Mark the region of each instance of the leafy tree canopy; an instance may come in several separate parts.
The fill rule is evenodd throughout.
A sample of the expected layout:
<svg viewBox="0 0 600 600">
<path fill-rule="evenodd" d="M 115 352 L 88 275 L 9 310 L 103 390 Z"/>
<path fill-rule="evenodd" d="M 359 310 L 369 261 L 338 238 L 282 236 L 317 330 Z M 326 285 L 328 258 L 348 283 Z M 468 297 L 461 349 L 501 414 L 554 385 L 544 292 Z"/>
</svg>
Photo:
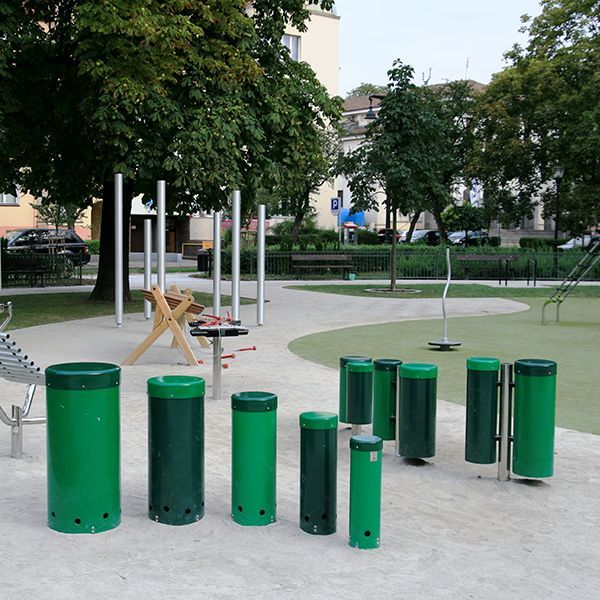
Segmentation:
<svg viewBox="0 0 600 600">
<path fill-rule="evenodd" d="M 383 95 L 387 94 L 389 90 L 387 85 L 383 85 L 368 83 L 361 83 L 361 84 L 352 89 L 347 93 L 346 98 L 351 98 L 364 96 L 368 96 L 374 94 Z"/>
</svg>

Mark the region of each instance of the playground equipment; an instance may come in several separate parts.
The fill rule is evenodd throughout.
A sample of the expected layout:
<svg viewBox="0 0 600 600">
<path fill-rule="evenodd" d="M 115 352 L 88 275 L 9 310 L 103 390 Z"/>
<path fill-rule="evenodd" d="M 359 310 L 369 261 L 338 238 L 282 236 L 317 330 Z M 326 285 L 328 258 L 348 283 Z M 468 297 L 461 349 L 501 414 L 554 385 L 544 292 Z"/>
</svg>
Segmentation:
<svg viewBox="0 0 600 600">
<path fill-rule="evenodd" d="M 398 388 L 397 384 L 398 378 L 398 369 L 402 361 L 394 359 L 374 359 L 373 420 L 373 435 L 380 437 L 384 440 L 395 440 L 396 420 L 396 409 Z"/>
<path fill-rule="evenodd" d="M 115 239 L 115 302 L 115 323 L 117 327 L 121 327 L 123 323 L 123 304 L 124 300 L 123 281 L 123 176 L 120 172 L 114 175 L 114 217 Z"/>
<path fill-rule="evenodd" d="M 258 204 L 258 211 L 257 236 L 257 325 L 262 326 L 264 322 L 265 294 L 265 251 L 266 241 L 265 234 L 266 206 L 263 204 Z"/>
<path fill-rule="evenodd" d="M 353 425 L 353 433 L 360 433 L 361 426 L 372 422 L 373 406 L 373 362 L 367 362 L 361 363 L 355 362 L 351 362 L 346 365 L 346 420 Z"/>
<path fill-rule="evenodd" d="M 204 403 L 205 381 L 198 377 L 174 375 L 154 377 L 147 381 L 148 403 L 148 443 L 149 519 L 171 525 L 184 525 L 200 520 L 204 515 Z"/>
<path fill-rule="evenodd" d="M 12 318 L 12 303 L 0 303 L 0 314 L 6 313 L 6 317 L 0 325 L 0 377 L 13 382 L 22 383 L 27 385 L 25 400 L 23 406 L 12 405 L 11 417 L 0 406 L 0 420 L 11 428 L 11 456 L 16 459 L 22 459 L 23 429 L 24 424 L 42 424 L 46 422 L 45 417 L 28 417 L 32 404 L 37 385 L 45 385 L 45 379 L 44 374 L 38 366 L 18 347 L 11 334 L 2 332 Z"/>
<path fill-rule="evenodd" d="M 406 458 L 427 458 L 435 455 L 436 416 L 437 402 L 436 398 L 438 369 L 436 365 L 413 363 L 403 363 L 399 368 L 399 378 L 400 382 L 397 412 L 396 443 L 396 453 Z"/>
<path fill-rule="evenodd" d="M 372 363 L 372 358 L 361 356 L 346 356 L 339 359 L 340 370 L 339 387 L 339 421 L 343 423 L 352 423 L 348 418 L 347 412 L 348 402 L 347 384 L 348 378 L 348 372 L 347 365 L 350 363 Z M 356 399 L 360 401 L 360 396 L 355 396 Z M 366 398 L 365 401 L 369 401 Z"/>
<path fill-rule="evenodd" d="M 301 431 L 300 458 L 300 528 L 307 533 L 318 535 L 328 535 L 336 532 L 337 508 L 337 432 L 338 418 L 334 413 L 320 412 L 305 412 L 300 415 L 299 420 Z"/>
<path fill-rule="evenodd" d="M 51 529 L 66 533 L 96 533 L 114 528 L 119 525 L 121 516 L 120 501 L 120 433 L 119 402 L 120 368 L 116 365 L 104 363 L 66 363 L 49 366 L 45 372 L 46 379 L 47 431 L 48 525 Z"/>
<path fill-rule="evenodd" d="M 276 521 L 276 423 L 277 395 L 267 392 L 250 391 L 233 394 L 231 398 L 232 416 L 232 486 L 231 515 L 233 520 L 240 525 L 264 526 Z"/>
<path fill-rule="evenodd" d="M 505 481 L 510 480 L 511 462 L 510 442 L 513 443 L 512 472 L 527 478 L 545 478 L 553 475 L 556 386 L 557 365 L 554 361 L 539 359 L 521 359 L 512 364 L 485 357 L 472 357 L 467 360 L 467 412 L 465 458 L 469 463 L 488 464 L 498 461 L 498 480 Z M 501 397 L 498 402 L 498 389 Z M 513 384 L 513 370 L 515 375 Z"/>
<path fill-rule="evenodd" d="M 461 341 L 453 341 L 448 339 L 448 329 L 446 309 L 445 303 L 451 280 L 451 271 L 450 250 L 448 247 L 446 250 L 447 278 L 442 298 L 443 328 L 443 338 L 440 340 L 428 341 L 429 346 L 435 346 L 439 350 L 446 351 L 461 345 Z"/>
<path fill-rule="evenodd" d="M 350 504 L 349 527 L 349 544 L 354 547 L 365 549 L 377 548 L 380 544 L 381 481 L 382 465 L 382 453 L 383 441 L 378 436 L 359 435 L 350 437 Z"/>
<path fill-rule="evenodd" d="M 545 313 L 546 307 L 550 304 L 556 304 L 556 322 L 559 322 L 559 317 L 560 305 L 567 299 L 577 286 L 600 259 L 600 238 L 585 250 L 582 258 L 577 264 L 569 273 L 548 299 L 544 303 L 542 309 L 542 325 L 545 325 Z"/>
</svg>

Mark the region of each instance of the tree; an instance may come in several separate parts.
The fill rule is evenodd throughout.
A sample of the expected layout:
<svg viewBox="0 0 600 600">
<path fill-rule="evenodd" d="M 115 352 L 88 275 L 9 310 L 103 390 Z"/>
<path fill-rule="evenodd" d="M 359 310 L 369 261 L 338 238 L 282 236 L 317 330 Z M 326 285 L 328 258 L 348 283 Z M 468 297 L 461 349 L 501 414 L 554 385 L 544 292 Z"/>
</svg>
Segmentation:
<svg viewBox="0 0 600 600">
<path fill-rule="evenodd" d="M 84 205 L 100 195 L 103 199 L 100 266 L 93 297 L 108 300 L 114 297 L 114 220 L 113 172 L 125 174 L 124 221 L 127 225 L 133 194 L 153 193 L 156 179 L 167 179 L 169 209 L 187 213 L 225 206 L 231 189 L 244 189 L 244 197 L 252 199 L 257 189 L 272 187 L 279 169 L 276 145 L 266 134 L 272 114 L 264 109 L 282 97 L 276 90 L 285 88 L 286 79 L 276 80 L 271 71 L 285 56 L 280 41 L 287 22 L 302 30 L 308 14 L 303 0 L 256 0 L 248 14 L 243 0 L 207 0 L 163 2 L 152 0 L 75 1 L 71 2 L 31 0 L 25 3 L 15 2 L 15 12 L 23 22 L 8 34 L 9 77 L 17 100 L 8 136 L 15 141 L 9 160 L 0 162 L 3 178 L 19 182 L 23 188 L 39 194 L 44 189 L 51 201 L 73 200 Z M 308 3 L 331 9 L 332 0 L 313 0 Z M 124 287 L 128 291 L 128 267 L 124 266 Z M 124 243 L 127 248 L 129 229 L 124 226 Z M 275 97 L 265 98 L 264 91 L 269 89 Z"/>
<path fill-rule="evenodd" d="M 346 98 L 351 98 L 365 96 L 369 96 L 373 94 L 383 95 L 387 94 L 389 90 L 387 85 L 383 85 L 368 83 L 364 83 L 364 82 L 352 89 L 347 93 Z"/>
<path fill-rule="evenodd" d="M 485 201 L 505 223 L 517 223 L 522 217 L 531 215 L 534 203 L 542 202 L 546 215 L 555 215 L 557 207 L 555 189 L 551 182 L 555 164 L 561 164 L 566 168 L 561 193 L 561 205 L 565 213 L 559 221 L 574 233 L 600 221 L 600 108 L 598 101 L 600 90 L 600 5 L 592 0 L 541 0 L 542 13 L 534 19 L 523 17 L 524 29 L 529 37 L 526 47 L 515 46 L 506 56 L 511 66 L 495 76 L 482 97 L 478 113 L 478 138 L 470 160 L 472 172 L 481 179 L 485 190 Z"/>
<path fill-rule="evenodd" d="M 54 227 L 57 229 L 62 226 L 65 226 L 69 229 L 75 229 L 75 224 L 81 217 L 85 210 L 83 207 L 68 203 L 59 204 L 55 202 L 44 202 L 34 207 L 34 208 L 43 222 Z"/>
</svg>

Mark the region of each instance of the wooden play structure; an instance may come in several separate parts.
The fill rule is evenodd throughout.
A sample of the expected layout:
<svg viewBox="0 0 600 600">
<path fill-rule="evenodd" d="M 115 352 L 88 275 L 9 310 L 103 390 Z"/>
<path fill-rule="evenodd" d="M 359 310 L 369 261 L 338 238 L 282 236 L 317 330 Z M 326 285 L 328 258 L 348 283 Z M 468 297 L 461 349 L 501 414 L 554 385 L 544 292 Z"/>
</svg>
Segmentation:
<svg viewBox="0 0 600 600">
<path fill-rule="evenodd" d="M 175 285 L 171 286 L 167 292 L 163 293 L 159 286 L 153 285 L 151 290 L 143 290 L 144 299 L 155 305 L 155 315 L 151 332 L 131 353 L 121 364 L 126 365 L 132 365 L 169 329 L 173 335 L 171 347 L 179 347 L 183 353 L 189 365 L 198 365 L 199 363 L 186 338 L 185 329 L 188 323 L 202 321 L 201 313 L 205 310 L 204 306 L 195 302 L 194 296 L 189 289 L 182 292 Z M 196 337 L 202 347 L 210 347 L 206 337 Z"/>
</svg>

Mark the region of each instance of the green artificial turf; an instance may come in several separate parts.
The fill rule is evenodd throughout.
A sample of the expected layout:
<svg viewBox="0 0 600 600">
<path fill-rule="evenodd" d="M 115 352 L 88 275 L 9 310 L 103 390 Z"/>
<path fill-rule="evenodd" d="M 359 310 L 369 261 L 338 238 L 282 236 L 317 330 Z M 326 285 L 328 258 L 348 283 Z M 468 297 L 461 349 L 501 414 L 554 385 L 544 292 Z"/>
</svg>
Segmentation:
<svg viewBox="0 0 600 600">
<path fill-rule="evenodd" d="M 596 299 L 570 298 L 561 306 L 561 323 L 554 322 L 554 305 L 547 308 L 548 325 L 541 326 L 540 318 L 543 301 L 539 298 L 524 301 L 531 309 L 506 315 L 450 318 L 448 322 L 448 338 L 462 341 L 461 349 L 445 352 L 433 350 L 427 345 L 428 341 L 443 338 L 442 319 L 394 322 L 386 324 L 352 327 L 305 336 L 292 341 L 289 346 L 290 350 L 303 358 L 337 369 L 339 356 L 348 355 L 366 355 L 375 358 L 397 358 L 407 362 L 433 363 L 439 365 L 438 398 L 463 404 L 465 400 L 466 371 L 465 360 L 471 356 L 488 356 L 511 362 L 521 358 L 541 358 L 555 360 L 558 364 L 557 425 L 600 435 L 600 381 L 598 377 L 600 349 L 600 301 Z"/>
<path fill-rule="evenodd" d="M 89 292 L 70 292 L 66 293 L 35 294 L 27 295 L 8 295 L 0 296 L 0 303 L 13 302 L 13 317 L 6 330 L 8 330 L 40 325 L 114 314 L 114 302 L 102 302 L 89 300 Z M 132 302 L 124 302 L 124 313 L 130 313 L 143 312 L 143 297 L 141 291 L 132 291 Z M 200 292 L 194 292 L 194 298 L 198 303 L 208 306 L 212 306 L 212 294 Z M 222 296 L 222 303 L 225 307 L 230 304 L 231 300 L 230 296 Z M 242 297 L 241 304 L 253 304 L 254 300 Z M 0 314 L 0 324 L 4 318 L 4 314 Z"/>
</svg>

